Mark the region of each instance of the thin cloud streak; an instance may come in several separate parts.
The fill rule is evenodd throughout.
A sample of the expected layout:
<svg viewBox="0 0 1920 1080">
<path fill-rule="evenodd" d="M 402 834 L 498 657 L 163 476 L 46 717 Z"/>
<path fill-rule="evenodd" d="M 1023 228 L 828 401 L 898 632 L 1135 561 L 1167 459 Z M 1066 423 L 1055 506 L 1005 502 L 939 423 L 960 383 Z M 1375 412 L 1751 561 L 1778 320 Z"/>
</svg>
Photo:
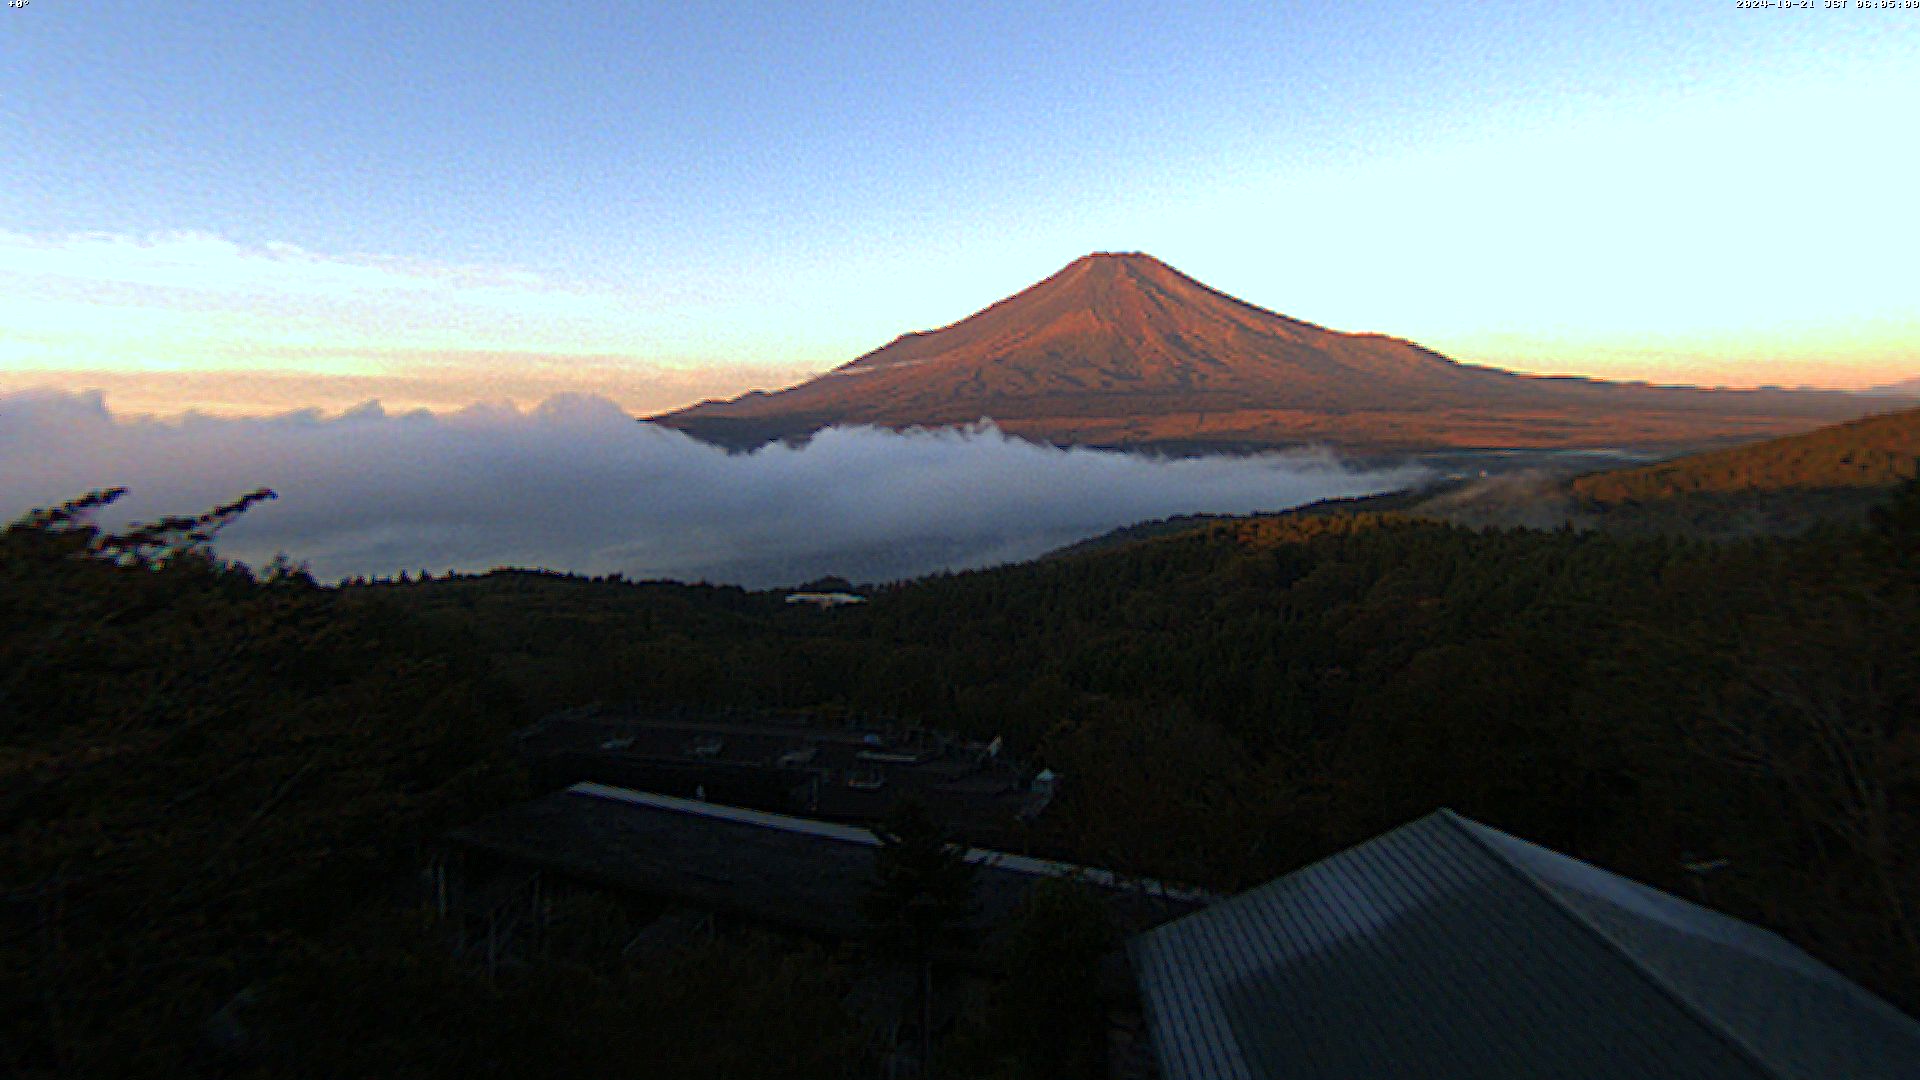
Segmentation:
<svg viewBox="0 0 1920 1080">
<path fill-rule="evenodd" d="M 42 390 L 0 396 L 0 514 L 8 518 L 102 486 L 126 485 L 132 492 L 109 524 L 203 509 L 254 487 L 272 486 L 282 498 L 254 510 L 221 536 L 220 552 L 256 565 L 283 550 L 325 580 L 425 569 L 475 571 L 510 566 L 773 586 L 833 573 L 873 582 L 1021 560 L 1124 524 L 1181 513 L 1273 511 L 1326 497 L 1358 495 L 1406 486 L 1424 475 L 1420 469 L 1357 470 L 1322 452 L 1173 460 L 1026 444 L 986 424 L 966 431 L 892 433 L 870 429 L 830 429 L 803 446 L 776 445 L 732 456 L 673 431 L 637 422 L 607 399 L 563 394 L 529 410 L 479 404 L 451 414 L 390 414 L 373 402 L 331 417 L 312 409 L 264 418 L 219 418 L 192 414 L 171 422 L 116 416 L 100 394 Z"/>
</svg>

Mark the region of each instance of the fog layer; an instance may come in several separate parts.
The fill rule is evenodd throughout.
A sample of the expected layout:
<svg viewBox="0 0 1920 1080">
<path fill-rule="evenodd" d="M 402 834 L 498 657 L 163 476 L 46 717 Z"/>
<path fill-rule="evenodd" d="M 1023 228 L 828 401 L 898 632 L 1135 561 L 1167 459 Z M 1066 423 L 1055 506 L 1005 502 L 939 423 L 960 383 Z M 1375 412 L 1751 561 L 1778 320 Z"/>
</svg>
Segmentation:
<svg viewBox="0 0 1920 1080">
<path fill-rule="evenodd" d="M 563 395 L 525 412 L 509 406 L 476 406 L 454 413 L 389 415 L 374 402 L 332 417 L 310 411 L 265 418 L 188 417 L 170 422 L 114 416 L 101 394 L 42 390 L 0 396 L 0 514 L 8 519 L 101 486 L 127 486 L 132 492 L 102 524 L 200 511 L 257 487 L 272 487 L 281 498 L 253 509 L 219 537 L 219 553 L 257 565 L 283 551 L 324 579 L 509 566 L 772 586 L 838 573 L 857 581 L 880 581 L 1026 559 L 1121 525 L 1180 513 L 1261 511 L 1402 487 L 1421 478 L 1417 469 L 1360 471 L 1322 452 L 1169 460 L 1119 453 L 1034 446 L 984 424 L 965 431 L 895 433 L 863 428 L 826 430 L 802 447 L 776 445 L 734 456 L 669 430 L 638 422 L 605 399 Z"/>
</svg>

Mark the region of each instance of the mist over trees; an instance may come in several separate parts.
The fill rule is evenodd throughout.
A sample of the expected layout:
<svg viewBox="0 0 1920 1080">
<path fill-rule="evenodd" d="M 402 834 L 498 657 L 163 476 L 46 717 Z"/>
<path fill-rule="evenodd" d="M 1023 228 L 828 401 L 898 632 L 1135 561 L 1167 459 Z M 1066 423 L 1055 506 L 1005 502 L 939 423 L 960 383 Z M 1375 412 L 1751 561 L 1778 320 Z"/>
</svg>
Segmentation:
<svg viewBox="0 0 1920 1080">
<path fill-rule="evenodd" d="M 207 505 L 265 483 L 283 497 L 221 533 L 218 553 L 258 564 L 284 550 L 307 562 L 318 579 L 520 567 L 769 587 L 835 574 L 871 582 L 1020 560 L 1130 522 L 1179 512 L 1277 510 L 1329 496 L 1373 493 L 1418 481 L 1423 469 L 1351 467 L 1325 451 L 1173 460 L 1024 443 L 985 423 L 957 431 L 897 433 L 869 428 L 834 429 L 798 446 L 774 445 L 754 454 L 730 454 L 665 428 L 639 423 L 607 399 L 570 394 L 523 411 L 507 406 L 477 406 L 454 413 L 389 415 L 374 405 L 329 417 L 315 411 L 257 418 L 186 417 L 174 423 L 114 414 L 99 394 L 0 394 L 0 520 L 111 480 L 132 489 L 101 520 Z"/>
<path fill-rule="evenodd" d="M 827 613 L 788 610 L 768 594 L 519 575 L 468 578 L 397 593 L 425 618 L 468 624 L 528 700 L 554 707 L 594 700 L 895 715 L 985 738 L 996 734 L 1070 778 L 1034 835 L 1035 846 L 1076 860 L 1234 889 L 1258 883 L 1442 806 L 1642 879 L 1776 928 L 1884 992 L 1913 1001 L 1911 934 L 1916 773 L 1914 655 L 1920 622 L 1909 564 L 1911 486 L 1882 512 L 1883 527 L 1721 543 L 1597 532 L 1466 529 L 1398 515 L 1306 515 L 1209 523 L 1178 535 L 993 571 L 940 576 L 880 591 L 863 607 Z M 1723 857 L 1728 867 L 1702 880 L 1684 868 Z"/>
<path fill-rule="evenodd" d="M 999 570 L 943 575 L 876 591 L 867 605 L 821 612 L 741 589 L 519 572 L 326 588 L 286 560 L 256 572 L 210 555 L 204 535 L 265 496 L 115 534 L 91 524 L 111 491 L 21 518 L 0 534 L 0 594 L 15 617 L 0 627 L 0 1001 L 0 1068 L 17 1075 L 324 1075 L 405 1067 L 411 1075 L 509 1075 L 548 1067 L 633 1069 L 631 1033 L 644 1033 L 650 1061 L 670 1075 L 844 1075 L 866 1052 L 843 1001 L 847 970 L 829 950 L 749 937 L 647 959 L 625 959 L 582 938 L 495 979 L 455 956 L 416 903 L 421 850 L 449 827 L 533 793 L 505 750 L 508 733 L 544 711 L 598 700 L 694 710 L 779 708 L 824 720 L 878 714 L 1007 744 L 1066 777 L 1027 845 L 1036 853 L 1232 890 L 1267 880 L 1441 805 L 1769 927 L 1910 1009 L 1917 1003 L 1920 771 L 1920 483 L 1884 500 L 1870 527 L 1723 543 L 1572 531 L 1470 530 L 1400 515 L 1336 513 L 1201 523 L 1191 530 Z M 1043 898 L 1006 948 L 1089 933 L 1051 987 L 1003 984 L 960 1024 L 944 1063 L 982 1073 L 1084 1069 L 1089 1051 L 1024 1033 L 1017 1018 L 1041 999 L 1075 1011 L 1098 926 Z"/>
</svg>

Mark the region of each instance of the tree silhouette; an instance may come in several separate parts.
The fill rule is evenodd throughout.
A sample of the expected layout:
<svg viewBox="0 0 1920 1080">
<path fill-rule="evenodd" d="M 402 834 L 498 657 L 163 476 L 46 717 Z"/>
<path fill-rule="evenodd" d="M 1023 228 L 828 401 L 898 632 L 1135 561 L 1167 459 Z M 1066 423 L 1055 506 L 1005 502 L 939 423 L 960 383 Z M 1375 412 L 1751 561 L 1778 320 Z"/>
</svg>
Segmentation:
<svg viewBox="0 0 1920 1080">
<path fill-rule="evenodd" d="M 965 945 L 970 937 L 967 921 L 976 909 L 973 898 L 974 867 L 964 859 L 964 849 L 951 841 L 923 804 L 905 798 L 896 804 L 886 821 L 875 831 L 882 844 L 875 856 L 875 874 L 861 907 L 872 928 L 872 938 L 881 948 L 921 968 L 921 1066 L 926 1070 L 931 1056 L 931 1029 L 934 962 L 938 953 Z"/>
<path fill-rule="evenodd" d="M 1877 539 L 1895 564 L 1920 565 L 1920 476 L 1899 486 L 1886 501 L 1871 511 L 1869 520 Z M 1916 470 L 1920 470 L 1920 463 L 1916 463 Z"/>
<path fill-rule="evenodd" d="M 996 957 L 999 980 L 987 1008 L 987 1032 L 992 1054 L 1010 1077 L 1045 1077 L 1054 1080 L 1105 1075 L 1106 1010 L 1100 996 L 1099 970 L 1102 959 L 1116 943 L 1116 933 L 1103 900 L 1086 884 L 1075 880 L 1045 879 L 1035 884 L 1008 923 Z"/>
</svg>

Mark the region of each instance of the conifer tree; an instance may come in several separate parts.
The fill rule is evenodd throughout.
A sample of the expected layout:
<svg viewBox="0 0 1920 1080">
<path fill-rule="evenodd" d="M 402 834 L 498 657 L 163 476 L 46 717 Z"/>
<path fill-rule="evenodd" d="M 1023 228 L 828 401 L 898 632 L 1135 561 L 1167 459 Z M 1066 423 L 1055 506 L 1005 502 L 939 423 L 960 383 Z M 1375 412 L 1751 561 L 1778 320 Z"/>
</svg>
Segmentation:
<svg viewBox="0 0 1920 1080">
<path fill-rule="evenodd" d="M 964 860 L 964 849 L 950 840 L 922 803 L 903 798 L 876 832 L 882 844 L 875 857 L 875 874 L 861 907 L 871 925 L 873 940 L 882 948 L 921 967 L 921 1030 L 923 1070 L 930 1061 L 933 975 L 937 953 L 964 945 L 968 939 L 967 921 L 975 909 L 973 897 L 974 867 Z"/>
</svg>

